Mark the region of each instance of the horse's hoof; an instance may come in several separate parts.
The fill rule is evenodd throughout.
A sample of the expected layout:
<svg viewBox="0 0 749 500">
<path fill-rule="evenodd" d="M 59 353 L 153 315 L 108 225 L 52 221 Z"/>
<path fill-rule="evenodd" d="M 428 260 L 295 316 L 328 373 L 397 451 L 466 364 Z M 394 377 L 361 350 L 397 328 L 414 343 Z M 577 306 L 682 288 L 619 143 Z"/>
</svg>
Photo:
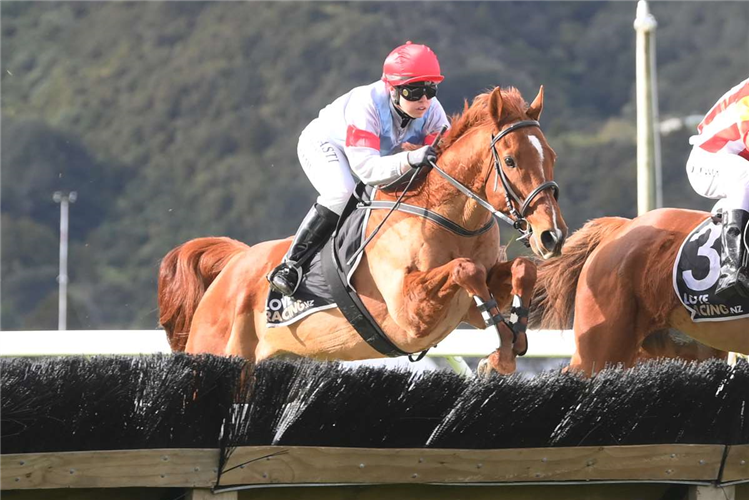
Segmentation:
<svg viewBox="0 0 749 500">
<path fill-rule="evenodd" d="M 509 364 L 500 362 L 492 363 L 489 357 L 482 359 L 478 364 L 476 372 L 477 376 L 484 378 L 490 376 L 494 373 L 501 375 L 509 375 L 515 372 L 514 362 Z"/>
<path fill-rule="evenodd" d="M 483 358 L 479 363 L 476 371 L 476 375 L 482 378 L 486 378 L 490 376 L 494 371 L 493 367 L 489 364 L 488 358 Z"/>
<path fill-rule="evenodd" d="M 522 333 L 518 336 L 518 340 L 521 340 L 521 342 L 516 341 L 513 345 L 513 351 L 516 356 L 521 357 L 525 355 L 528 350 L 529 344 L 526 333 Z M 518 344 L 522 344 L 522 350 L 517 349 Z"/>
</svg>

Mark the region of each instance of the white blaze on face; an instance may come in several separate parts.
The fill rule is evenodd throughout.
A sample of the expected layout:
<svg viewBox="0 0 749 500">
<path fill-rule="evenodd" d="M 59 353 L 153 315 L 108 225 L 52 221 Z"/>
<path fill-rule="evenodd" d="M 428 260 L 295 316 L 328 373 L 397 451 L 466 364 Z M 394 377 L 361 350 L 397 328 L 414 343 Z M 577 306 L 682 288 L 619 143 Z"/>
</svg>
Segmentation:
<svg viewBox="0 0 749 500">
<path fill-rule="evenodd" d="M 539 154 L 541 167 L 543 167 L 544 157 L 544 153 L 542 145 L 539 139 L 535 135 L 529 134 L 528 138 Z M 561 238 L 562 232 L 558 227 L 556 212 L 552 204 L 550 205 L 552 213 L 553 226 L 555 231 L 558 238 Z M 550 192 L 545 193 L 550 195 Z"/>
<path fill-rule="evenodd" d="M 539 154 L 541 163 L 543 163 L 544 159 L 544 154 L 542 146 L 540 140 L 534 135 L 529 135 L 528 137 L 532 145 L 535 147 Z"/>
</svg>

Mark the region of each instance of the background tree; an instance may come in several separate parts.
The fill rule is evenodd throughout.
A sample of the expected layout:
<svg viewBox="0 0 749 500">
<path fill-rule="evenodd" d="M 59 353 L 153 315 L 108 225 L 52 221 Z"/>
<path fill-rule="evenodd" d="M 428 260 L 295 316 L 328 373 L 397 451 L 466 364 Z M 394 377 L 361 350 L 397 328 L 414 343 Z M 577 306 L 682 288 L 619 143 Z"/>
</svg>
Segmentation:
<svg viewBox="0 0 749 500">
<path fill-rule="evenodd" d="M 559 155 L 557 178 L 562 188 L 561 203 L 572 230 L 590 218 L 606 215 L 633 216 L 636 209 L 633 3 L 622 2 L 38 2 L 0 3 L 2 38 L 2 316 L 4 328 L 54 328 L 59 210 L 50 197 L 55 190 L 78 190 L 80 197 L 71 208 L 71 321 L 84 328 L 147 328 L 156 326 L 156 276 L 159 260 L 169 249 L 192 237 L 224 234 L 251 243 L 291 235 L 316 195 L 295 159 L 298 133 L 325 105 L 354 86 L 378 80 L 386 53 L 408 39 L 431 46 L 439 55 L 446 77 L 438 96 L 449 113 L 460 112 L 465 100 L 495 85 L 516 86 L 529 99 L 545 84 L 544 132 Z M 651 4 L 659 25 L 657 36 L 661 117 L 703 114 L 726 89 L 747 76 L 749 47 L 749 4 L 734 2 L 665 2 Z M 667 205 L 707 208 L 712 204 L 693 194 L 684 171 L 689 129 L 663 137 L 664 199 Z M 413 25 L 411 13 L 418 12 L 420 23 Z"/>
</svg>

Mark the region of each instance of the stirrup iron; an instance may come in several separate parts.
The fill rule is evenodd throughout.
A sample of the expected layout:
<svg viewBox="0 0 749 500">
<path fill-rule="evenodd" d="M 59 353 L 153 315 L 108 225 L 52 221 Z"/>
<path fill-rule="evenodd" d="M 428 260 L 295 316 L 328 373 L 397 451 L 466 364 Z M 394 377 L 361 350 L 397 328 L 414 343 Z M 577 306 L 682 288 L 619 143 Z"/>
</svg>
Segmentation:
<svg viewBox="0 0 749 500">
<path fill-rule="evenodd" d="M 290 264 L 288 262 L 284 262 L 272 270 L 266 277 L 272 290 L 285 296 L 292 296 L 298 289 L 301 284 L 304 275 L 301 268 Z M 288 270 L 295 272 L 297 277 L 295 285 L 289 294 L 277 287 L 273 280 L 279 272 L 283 271 Z"/>
</svg>

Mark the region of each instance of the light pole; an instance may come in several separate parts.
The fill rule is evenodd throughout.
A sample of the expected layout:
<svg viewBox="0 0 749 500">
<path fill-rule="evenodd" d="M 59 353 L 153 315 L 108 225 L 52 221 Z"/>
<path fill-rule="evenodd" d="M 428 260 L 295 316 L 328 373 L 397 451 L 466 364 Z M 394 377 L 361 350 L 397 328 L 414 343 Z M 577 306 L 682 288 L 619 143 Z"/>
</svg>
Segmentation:
<svg viewBox="0 0 749 500">
<path fill-rule="evenodd" d="M 59 271 L 58 279 L 59 288 L 58 325 L 58 330 L 62 331 L 66 330 L 67 314 L 67 287 L 68 279 L 67 268 L 68 246 L 68 232 L 69 204 L 75 202 L 77 198 L 77 194 L 74 190 L 66 194 L 57 190 L 53 195 L 53 200 L 61 205 L 60 234 Z"/>
<path fill-rule="evenodd" d="M 658 24 L 650 12 L 646 0 L 638 0 L 634 28 L 636 32 L 636 84 L 637 106 L 637 175 L 638 197 L 638 215 L 662 206 L 660 136 L 656 129 L 658 122 L 658 109 L 655 52 L 655 32 Z"/>
</svg>

